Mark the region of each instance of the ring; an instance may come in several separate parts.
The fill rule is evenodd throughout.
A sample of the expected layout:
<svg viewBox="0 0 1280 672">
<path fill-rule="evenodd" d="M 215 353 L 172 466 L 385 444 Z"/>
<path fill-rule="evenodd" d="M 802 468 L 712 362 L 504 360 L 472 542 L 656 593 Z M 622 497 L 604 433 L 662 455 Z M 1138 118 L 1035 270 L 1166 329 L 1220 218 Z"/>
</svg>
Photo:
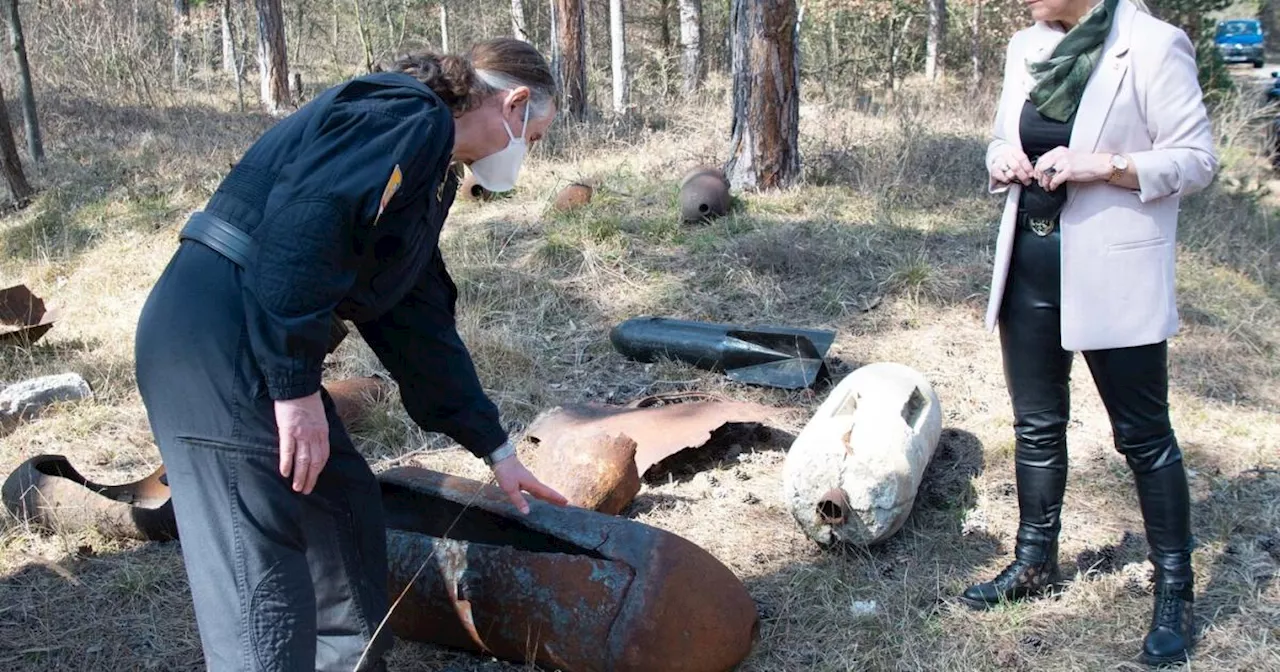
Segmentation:
<svg viewBox="0 0 1280 672">
<path fill-rule="evenodd" d="M 1058 169 L 1054 166 L 1050 166 L 1049 168 L 1045 169 L 1044 173 L 1046 177 L 1051 177 L 1057 173 Z"/>
</svg>

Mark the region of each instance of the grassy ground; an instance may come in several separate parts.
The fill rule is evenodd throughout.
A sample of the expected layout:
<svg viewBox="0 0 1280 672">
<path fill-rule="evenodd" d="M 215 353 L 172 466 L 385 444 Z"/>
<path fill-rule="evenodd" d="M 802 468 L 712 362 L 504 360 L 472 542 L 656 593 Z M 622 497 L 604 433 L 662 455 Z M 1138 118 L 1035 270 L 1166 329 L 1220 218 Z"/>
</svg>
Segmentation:
<svg viewBox="0 0 1280 672">
<path fill-rule="evenodd" d="M 557 403 L 590 399 L 622 402 L 651 392 L 696 389 L 812 410 L 826 390 L 791 393 L 732 385 L 713 374 L 681 366 L 630 364 L 610 349 L 607 330 L 636 314 L 830 328 L 840 333 L 832 350 L 842 372 L 871 361 L 897 360 L 927 373 L 942 399 L 946 430 L 909 522 L 892 540 L 874 549 L 827 552 L 804 539 L 781 502 L 781 468 L 790 432 L 704 460 L 697 476 L 646 484 L 629 515 L 699 543 L 737 573 L 761 606 L 762 634 L 744 670 L 1060 670 L 1133 669 L 1150 608 L 1143 530 L 1130 475 L 1111 445 L 1107 419 L 1082 360 L 1072 383 L 1071 476 L 1064 515 L 1062 559 L 1074 581 L 1062 598 L 976 614 L 955 605 L 952 596 L 1008 561 L 1016 517 L 1009 410 L 996 339 L 981 328 L 999 203 L 984 194 L 981 164 L 991 101 L 949 91 L 922 102 L 907 94 L 891 107 L 806 104 L 801 119 L 807 182 L 782 194 L 740 195 L 736 215 L 696 227 L 676 220 L 675 189 L 681 174 L 698 163 L 723 161 L 729 126 L 721 83 L 699 103 L 626 124 L 563 128 L 534 155 L 515 196 L 485 204 L 458 201 L 442 244 L 460 293 L 460 322 L 485 384 L 514 430 Z M 55 409 L 0 439 L 0 471 L 38 453 L 63 453 L 95 480 L 112 482 L 141 477 L 159 464 L 132 377 L 133 327 L 147 292 L 167 261 L 185 213 L 203 204 L 232 160 L 271 120 L 235 112 L 231 100 L 195 96 L 166 109 L 124 107 L 65 92 L 44 96 L 49 165 L 36 179 L 44 190 L 33 205 L 0 221 L 0 280 L 27 283 L 66 312 L 54 330 L 30 351 L 0 350 L 0 383 L 69 369 L 84 374 L 97 393 L 93 400 Z M 1232 110 L 1217 121 L 1227 168 L 1218 184 L 1184 203 L 1178 275 L 1184 330 L 1171 344 L 1171 410 L 1192 474 L 1198 605 L 1204 634 L 1193 669 L 1280 670 L 1280 354 L 1280 269 L 1276 217 L 1243 115 Z M 0 533 L 0 670 L 200 670 L 201 653 L 177 545 L 123 543 L 84 533 L 43 535 L 9 522 Z M 417 431 L 394 400 L 357 434 L 374 469 L 407 463 L 485 479 L 484 467 L 446 439 Z M 517 669 L 486 659 L 402 641 L 392 662 L 403 671 Z M 545 210 L 558 188 L 576 179 L 594 182 L 597 196 L 584 212 L 555 216 Z M 374 371 L 379 365 L 356 336 L 333 357 L 331 377 Z M 878 606 L 869 616 L 851 607 L 869 599 Z"/>
</svg>

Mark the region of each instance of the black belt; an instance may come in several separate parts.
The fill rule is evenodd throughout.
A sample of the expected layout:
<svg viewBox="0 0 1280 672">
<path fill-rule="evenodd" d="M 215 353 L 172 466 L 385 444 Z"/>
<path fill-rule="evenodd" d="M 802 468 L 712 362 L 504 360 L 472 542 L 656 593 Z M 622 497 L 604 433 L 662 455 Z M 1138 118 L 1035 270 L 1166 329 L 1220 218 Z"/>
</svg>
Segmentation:
<svg viewBox="0 0 1280 672">
<path fill-rule="evenodd" d="M 257 250 L 254 242 L 248 234 L 226 221 L 207 212 L 199 211 L 191 216 L 179 235 L 179 240 L 193 240 L 213 250 L 243 269 L 247 269 L 256 255 Z M 327 352 L 333 353 L 348 334 L 348 328 L 337 315 L 333 314 L 331 319 L 329 344 Z"/>
<path fill-rule="evenodd" d="M 1016 224 L 1018 228 L 1029 231 L 1037 235 L 1042 237 L 1050 235 L 1059 225 L 1059 216 L 1047 217 L 1034 217 L 1020 210 L 1017 214 L 1016 220 Z"/>
</svg>

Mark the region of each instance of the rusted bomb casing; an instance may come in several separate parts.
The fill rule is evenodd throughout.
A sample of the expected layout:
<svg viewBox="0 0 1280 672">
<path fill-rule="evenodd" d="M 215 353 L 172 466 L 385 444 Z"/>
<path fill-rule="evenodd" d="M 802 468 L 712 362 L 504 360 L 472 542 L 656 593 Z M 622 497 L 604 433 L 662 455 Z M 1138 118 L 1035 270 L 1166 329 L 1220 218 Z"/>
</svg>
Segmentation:
<svg viewBox="0 0 1280 672">
<path fill-rule="evenodd" d="M 822 545 L 838 542 L 863 545 L 879 543 L 896 533 L 908 519 L 924 474 L 941 437 L 941 410 L 939 400 L 928 380 L 913 368 L 893 362 L 879 362 L 856 369 L 835 387 L 794 440 L 784 461 L 784 499 L 805 534 Z"/>
<path fill-rule="evenodd" d="M 636 463 L 637 442 L 623 434 L 584 433 L 571 435 L 539 445 L 529 465 L 530 472 L 539 475 L 540 480 L 567 498 L 571 505 L 608 514 L 618 514 L 633 500 L 641 485 Z"/>
<path fill-rule="evenodd" d="M 37 296 L 24 284 L 0 289 L 0 344 L 14 343 L 26 347 L 36 342 L 48 332 L 59 317 L 59 310 L 46 307 L 44 300 Z"/>
<path fill-rule="evenodd" d="M 682 220 L 687 223 L 699 222 L 727 214 L 730 204 L 730 186 L 722 171 L 712 167 L 700 167 L 690 172 L 682 179 L 678 198 Z"/>
<path fill-rule="evenodd" d="M 486 189 L 476 182 L 474 174 L 467 170 L 466 175 L 459 186 L 458 193 L 466 200 L 482 202 L 492 200 L 494 196 L 493 192 Z"/>
<path fill-rule="evenodd" d="M 393 602 L 417 576 L 387 621 L 397 637 L 474 651 L 511 661 L 531 662 L 569 672 L 726 672 L 748 656 L 758 628 L 756 605 L 736 576 L 706 551 L 674 534 L 630 520 L 573 507 L 560 507 L 531 499 L 531 512 L 523 517 L 497 487 L 418 468 L 404 466 L 380 474 L 388 529 L 389 589 Z"/>
<path fill-rule="evenodd" d="M 178 538 L 168 485 L 164 480 L 165 467 L 161 466 L 145 478 L 129 483 L 114 486 L 95 483 L 81 475 L 63 455 L 38 455 L 21 464 L 7 479 L 0 490 L 6 509 L 19 520 L 38 528 L 54 531 L 70 531 L 93 529 L 108 537 L 163 541 Z"/>
<path fill-rule="evenodd" d="M 594 191 L 591 186 L 580 183 L 573 183 L 561 190 L 554 201 L 552 206 L 553 210 L 560 212 L 567 212 L 588 204 L 592 199 Z"/>
<path fill-rule="evenodd" d="M 106 485 L 93 482 L 79 473 L 65 456 L 57 455 L 38 455 L 26 461 L 11 473 L 0 488 L 0 497 L 6 509 L 17 519 L 38 528 L 69 532 L 95 528 L 106 537 L 158 541 L 177 539 L 178 534 L 163 464 L 143 479 L 119 485 Z M 372 402 L 388 392 L 391 383 L 379 377 L 358 377 L 325 383 L 338 415 L 346 426 L 358 425 L 365 417 Z"/>
</svg>

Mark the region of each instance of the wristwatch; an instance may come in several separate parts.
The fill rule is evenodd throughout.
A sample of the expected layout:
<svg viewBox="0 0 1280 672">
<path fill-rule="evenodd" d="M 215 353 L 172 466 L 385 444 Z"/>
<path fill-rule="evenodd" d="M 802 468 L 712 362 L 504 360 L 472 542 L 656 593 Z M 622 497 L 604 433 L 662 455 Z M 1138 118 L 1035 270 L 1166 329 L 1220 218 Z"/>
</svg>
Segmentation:
<svg viewBox="0 0 1280 672">
<path fill-rule="evenodd" d="M 492 452 L 482 458 L 487 465 L 492 466 L 498 462 L 512 456 L 516 453 L 514 445 L 508 440 Z"/>
<path fill-rule="evenodd" d="M 1113 154 L 1110 160 L 1111 172 L 1107 182 L 1113 183 L 1122 177 L 1129 167 L 1129 162 L 1125 156 L 1118 154 Z"/>
</svg>

